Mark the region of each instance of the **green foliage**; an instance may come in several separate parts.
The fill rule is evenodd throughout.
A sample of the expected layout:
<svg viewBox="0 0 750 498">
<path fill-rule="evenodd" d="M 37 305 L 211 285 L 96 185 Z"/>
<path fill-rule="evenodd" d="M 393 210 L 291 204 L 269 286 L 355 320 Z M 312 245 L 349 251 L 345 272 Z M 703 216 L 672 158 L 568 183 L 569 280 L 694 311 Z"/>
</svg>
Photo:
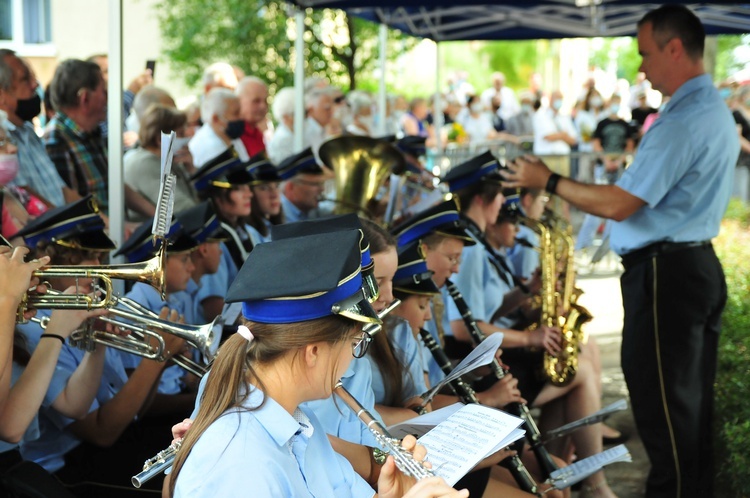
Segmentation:
<svg viewBox="0 0 750 498">
<path fill-rule="evenodd" d="M 733 199 L 722 226 L 722 231 L 715 244 L 726 275 L 728 291 L 728 301 L 722 317 L 723 322 L 719 348 L 719 360 L 716 384 L 715 430 L 717 445 L 716 455 L 717 483 L 723 487 L 720 496 L 750 496 L 750 452 L 746 451 L 750 443 L 750 399 L 747 395 L 750 384 L 750 294 L 750 234 L 747 229 L 750 209 L 739 201 Z"/>
<path fill-rule="evenodd" d="M 717 41 L 716 65 L 714 78 L 716 82 L 725 80 L 734 73 L 742 69 L 745 65 L 742 61 L 738 61 L 735 56 L 734 50 L 740 46 L 750 44 L 750 35 L 719 35 Z"/>
<path fill-rule="evenodd" d="M 629 81 L 634 81 L 639 69 L 641 58 L 638 53 L 637 40 L 631 37 L 621 37 L 617 38 L 605 38 L 600 48 L 592 51 L 589 60 L 590 65 L 601 68 L 606 70 L 613 65 L 616 67 L 616 74 L 617 78 L 623 78 Z"/>
<path fill-rule="evenodd" d="M 295 60 L 294 45 L 296 30 L 293 15 L 285 3 L 266 0 L 172 0 L 156 5 L 165 47 L 164 53 L 176 69 L 181 71 L 187 84 L 194 85 L 199 81 L 203 68 L 216 61 L 226 61 L 241 68 L 248 74 L 255 75 L 269 82 L 272 93 L 277 88 L 293 85 Z M 345 89 L 355 87 L 357 74 L 370 72 L 378 57 L 377 25 L 363 20 L 349 18 L 343 11 L 307 9 L 305 24 L 305 71 L 307 76 L 326 76 L 335 84 Z M 390 30 L 388 53 L 392 60 L 405 49 L 410 49 L 417 41 L 407 40 L 399 32 Z"/>
</svg>

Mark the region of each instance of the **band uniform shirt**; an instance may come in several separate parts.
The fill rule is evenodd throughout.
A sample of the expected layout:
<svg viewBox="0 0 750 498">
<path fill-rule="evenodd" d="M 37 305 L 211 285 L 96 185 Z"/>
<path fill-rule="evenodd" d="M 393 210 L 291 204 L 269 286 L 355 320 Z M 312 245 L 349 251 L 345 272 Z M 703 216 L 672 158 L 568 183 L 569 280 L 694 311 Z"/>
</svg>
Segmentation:
<svg viewBox="0 0 750 498">
<path fill-rule="evenodd" d="M 39 438 L 40 434 L 39 425 L 38 414 L 34 416 L 21 439 L 20 443 L 11 443 L 0 440 L 0 454 L 17 449 L 26 442 L 34 441 Z M 25 367 L 15 362 L 12 362 L 11 368 L 11 388 L 15 385 L 25 370 Z"/>
<path fill-rule="evenodd" d="M 356 444 L 372 447 L 380 447 L 370 430 L 362 422 L 353 411 L 349 409 L 334 395 L 325 399 L 309 401 L 300 405 L 314 413 L 326 433 Z M 341 378 L 341 382 L 345 389 L 366 409 L 377 419 L 382 423 L 382 419 L 375 409 L 375 398 L 372 386 L 372 373 L 369 362 L 362 358 L 351 361 L 347 370 Z"/>
<path fill-rule="evenodd" d="M 65 455 L 82 442 L 65 428 L 76 420 L 65 417 L 50 406 L 64 390 L 70 378 L 83 360 L 85 352 L 66 343 L 62 347 L 57 363 L 55 373 L 49 386 L 40 410 L 39 421 L 40 436 L 36 441 L 24 441 L 21 447 L 21 452 L 25 460 L 31 460 L 45 468 L 51 474 L 65 466 Z M 93 402 L 87 413 L 91 413 L 113 398 L 127 382 L 128 378 L 119 354 L 113 348 L 107 348 L 101 382 Z M 26 339 L 30 351 L 36 348 L 44 331 L 36 322 L 16 325 Z M 51 310 L 37 310 L 37 317 L 51 316 Z"/>
<path fill-rule="evenodd" d="M 440 296 L 436 296 L 442 300 L 443 304 L 443 308 L 442 313 L 438 313 L 435 307 L 434 300 L 430 301 L 432 319 L 425 322 L 423 328 L 428 331 L 436 342 L 442 346 L 442 341 L 438 329 L 436 320 L 441 319 L 442 329 L 445 335 L 452 335 L 449 316 L 460 315 L 453 300 L 450 296 L 445 285 L 440 288 Z M 420 344 L 422 351 L 423 369 L 427 373 L 430 386 L 435 386 L 444 379 L 446 375 L 434 359 L 433 355 L 420 339 Z"/>
<path fill-rule="evenodd" d="M 107 147 L 98 127 L 90 132 L 84 132 L 70 117 L 59 111 L 50 122 L 45 140 L 46 150 L 59 175 L 69 187 L 76 191 L 82 196 L 89 194 L 93 195 L 102 211 L 106 213 L 108 206 L 108 166 Z"/>
<path fill-rule="evenodd" d="M 508 251 L 507 258 L 513 269 L 516 273 L 516 276 L 522 279 L 530 279 L 536 269 L 540 267 L 540 260 L 538 251 L 536 249 L 539 245 L 539 237 L 532 229 L 524 225 L 520 225 L 518 234 L 516 238 L 527 241 L 532 247 L 528 247 L 518 242 Z"/>
<path fill-rule="evenodd" d="M 200 308 L 202 303 L 205 299 L 212 297 L 219 297 L 223 300 L 229 288 L 229 286 L 236 276 L 239 271 L 225 243 L 221 242 L 222 249 L 219 267 L 217 272 L 212 274 L 206 274 L 201 276 L 199 288 L 196 292 L 195 297 L 195 301 Z"/>
<path fill-rule="evenodd" d="M 261 391 L 253 387 L 242 406 L 229 409 L 210 425 L 197 441 L 185 462 L 176 481 L 175 498 L 246 497 L 250 488 L 254 497 L 313 497 L 317 498 L 340 497 L 372 498 L 375 492 L 353 469 L 345 458 L 334 452 L 323 429 L 315 415 L 305 408 L 299 408 L 291 415 L 269 396 L 260 408 L 250 411 L 248 409 L 259 405 L 264 395 Z"/>
<path fill-rule="evenodd" d="M 383 331 L 387 331 L 390 342 L 394 348 L 394 354 L 405 369 L 402 381 L 401 401 L 404 402 L 419 396 L 427 391 L 425 381 L 422 356 L 419 344 L 414 337 L 409 322 L 399 319 L 392 325 L 392 320 L 388 320 L 388 326 L 384 327 Z M 385 380 L 378 365 L 371 355 L 367 353 L 365 357 L 370 365 L 372 376 L 372 387 L 376 404 L 385 404 L 386 396 Z"/>
<path fill-rule="evenodd" d="M 643 138 L 633 162 L 616 185 L 647 203 L 627 219 L 613 224 L 610 242 L 615 252 L 622 255 L 658 241 L 687 242 L 707 240 L 716 236 L 732 190 L 733 173 L 739 153 L 739 141 L 731 113 L 712 84 L 710 77 L 704 74 L 687 81 L 677 90 Z"/>
<path fill-rule="evenodd" d="M 460 268 L 453 281 L 460 291 L 475 320 L 487 323 L 492 323 L 492 317 L 502 304 L 503 297 L 510 289 L 508 285 L 501 277 L 490 261 L 490 256 L 482 243 L 478 241 L 474 246 L 465 246 L 462 252 Z M 450 321 L 462 320 L 461 316 L 456 307 L 447 309 Z"/>
<path fill-rule="evenodd" d="M 192 309 L 185 300 L 169 295 L 167 301 L 162 300 L 159 292 L 148 284 L 141 282 L 136 282 L 130 292 L 126 293 L 126 297 L 140 304 L 158 315 L 163 307 L 167 307 L 185 317 L 185 323 L 192 324 L 194 320 Z M 184 386 L 182 379 L 188 373 L 177 365 L 172 364 L 163 370 L 157 390 L 159 394 L 172 395 L 181 393 Z M 144 358 L 140 356 L 129 352 L 117 350 L 117 354 L 121 356 L 122 363 L 126 369 L 136 369 Z"/>
</svg>

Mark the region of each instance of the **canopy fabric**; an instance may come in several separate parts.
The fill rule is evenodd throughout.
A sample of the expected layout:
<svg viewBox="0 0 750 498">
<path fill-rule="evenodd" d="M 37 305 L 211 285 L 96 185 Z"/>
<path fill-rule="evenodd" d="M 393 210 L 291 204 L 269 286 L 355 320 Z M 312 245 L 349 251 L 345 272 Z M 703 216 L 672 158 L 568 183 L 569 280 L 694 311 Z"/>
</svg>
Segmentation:
<svg viewBox="0 0 750 498">
<path fill-rule="evenodd" d="M 637 22 L 645 12 L 664 3 L 685 4 L 697 13 L 709 34 L 750 32 L 750 4 L 734 2 L 693 3 L 673 1 L 658 3 L 646 3 L 635 0 L 512 0 L 490 3 L 463 2 L 439 0 L 295 0 L 296 4 L 302 7 L 345 9 L 351 14 L 396 28 L 410 35 L 440 41 L 473 40 L 507 40 L 612 36 L 635 36 Z"/>
</svg>

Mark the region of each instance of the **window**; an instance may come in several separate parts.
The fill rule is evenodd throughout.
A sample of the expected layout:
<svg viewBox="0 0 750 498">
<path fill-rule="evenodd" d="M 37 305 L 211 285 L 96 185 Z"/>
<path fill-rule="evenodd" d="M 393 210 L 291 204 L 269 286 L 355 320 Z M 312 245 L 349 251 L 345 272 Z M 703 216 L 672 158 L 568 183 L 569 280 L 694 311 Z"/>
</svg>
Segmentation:
<svg viewBox="0 0 750 498">
<path fill-rule="evenodd" d="M 43 55 L 47 52 L 54 51 L 52 44 L 51 31 L 51 0 L 0 0 L 0 48 L 9 48 L 17 51 L 22 55 Z"/>
</svg>

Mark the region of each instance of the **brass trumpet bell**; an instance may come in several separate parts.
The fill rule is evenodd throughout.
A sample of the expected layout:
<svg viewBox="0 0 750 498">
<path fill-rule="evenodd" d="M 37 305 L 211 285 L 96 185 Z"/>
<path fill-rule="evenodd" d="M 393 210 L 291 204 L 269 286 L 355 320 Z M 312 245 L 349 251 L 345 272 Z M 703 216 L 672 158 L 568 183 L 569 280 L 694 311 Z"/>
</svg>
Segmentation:
<svg viewBox="0 0 750 498">
<path fill-rule="evenodd" d="M 342 214 L 361 211 L 369 214 L 368 204 L 375 199 L 378 191 L 390 174 L 402 174 L 406 169 L 406 160 L 403 155 L 396 147 L 385 141 L 370 137 L 358 136 L 340 136 L 327 141 L 320 146 L 319 156 L 323 163 L 334 171 L 336 191 L 337 195 L 335 214 Z"/>
</svg>

